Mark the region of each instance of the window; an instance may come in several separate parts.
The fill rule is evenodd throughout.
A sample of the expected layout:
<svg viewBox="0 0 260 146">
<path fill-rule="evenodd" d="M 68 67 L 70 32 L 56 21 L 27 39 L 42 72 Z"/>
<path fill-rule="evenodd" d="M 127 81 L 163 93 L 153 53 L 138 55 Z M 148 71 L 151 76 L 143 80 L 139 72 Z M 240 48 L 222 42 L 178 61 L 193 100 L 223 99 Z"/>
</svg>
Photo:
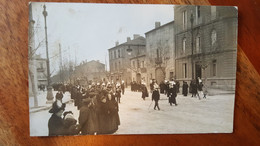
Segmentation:
<svg viewBox="0 0 260 146">
<path fill-rule="evenodd" d="M 43 63 L 41 62 L 40 64 L 40 68 L 43 68 Z"/>
<path fill-rule="evenodd" d="M 133 61 L 133 68 L 135 68 L 135 61 Z"/>
<path fill-rule="evenodd" d="M 119 60 L 118 67 L 120 71 L 121 67 L 120 69 L 121 65 L 120 61 Z"/>
<path fill-rule="evenodd" d="M 187 63 L 183 63 L 183 78 L 187 78 Z"/>
<path fill-rule="evenodd" d="M 214 46 L 216 44 L 217 36 L 216 30 L 213 30 L 211 33 L 211 45 Z"/>
<path fill-rule="evenodd" d="M 185 11 L 187 10 L 183 11 L 183 29 L 186 29 L 187 25 L 187 11 Z"/>
<path fill-rule="evenodd" d="M 117 70 L 117 63 L 115 63 L 115 70 Z"/>
<path fill-rule="evenodd" d="M 200 41 L 200 36 L 197 36 L 196 39 L 196 52 L 199 53 L 200 53 L 201 49 L 200 46 L 201 48 Z"/>
<path fill-rule="evenodd" d="M 213 60 L 212 63 L 212 72 L 213 74 L 211 75 L 216 76 L 217 72 L 217 67 L 216 60 Z"/>
<path fill-rule="evenodd" d="M 118 58 L 120 58 L 120 50 L 118 50 Z"/>
<path fill-rule="evenodd" d="M 216 19 L 216 6 L 211 6 L 211 18 L 212 20 Z"/>
<path fill-rule="evenodd" d="M 186 47 L 186 38 L 184 38 L 182 42 L 182 53 L 185 53 Z"/>
<path fill-rule="evenodd" d="M 196 12 L 197 18 L 200 18 L 200 6 L 197 6 L 196 8 Z"/>
<path fill-rule="evenodd" d="M 114 60 L 116 57 L 116 50 L 114 50 Z"/>
<path fill-rule="evenodd" d="M 144 68 L 144 61 L 142 61 L 141 66 L 141 68 Z"/>
</svg>

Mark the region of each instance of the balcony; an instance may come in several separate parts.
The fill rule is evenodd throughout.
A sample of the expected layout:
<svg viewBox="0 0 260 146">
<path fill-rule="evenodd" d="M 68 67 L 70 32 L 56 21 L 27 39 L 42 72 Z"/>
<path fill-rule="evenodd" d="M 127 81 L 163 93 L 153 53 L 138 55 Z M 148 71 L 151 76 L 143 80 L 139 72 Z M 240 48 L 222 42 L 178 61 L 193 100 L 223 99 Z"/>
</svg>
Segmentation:
<svg viewBox="0 0 260 146">
<path fill-rule="evenodd" d="M 37 72 L 44 72 L 45 70 L 45 68 L 37 68 Z"/>
</svg>

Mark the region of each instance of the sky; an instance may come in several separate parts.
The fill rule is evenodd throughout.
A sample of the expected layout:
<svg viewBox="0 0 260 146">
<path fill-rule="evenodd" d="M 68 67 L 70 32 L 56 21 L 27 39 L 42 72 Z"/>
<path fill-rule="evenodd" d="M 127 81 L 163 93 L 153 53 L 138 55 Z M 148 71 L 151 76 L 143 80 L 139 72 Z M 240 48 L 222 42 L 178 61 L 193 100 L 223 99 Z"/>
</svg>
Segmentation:
<svg viewBox="0 0 260 146">
<path fill-rule="evenodd" d="M 108 49 L 114 47 L 117 40 L 120 44 L 126 42 L 128 36 L 132 39 L 134 34 L 138 34 L 145 37 L 145 33 L 153 29 L 154 29 L 155 22 L 159 21 L 162 25 L 174 20 L 174 12 L 173 5 L 159 5 L 127 4 L 108 4 L 74 3 L 46 3 L 32 2 L 32 13 L 35 23 L 34 27 L 35 35 L 35 41 L 36 47 L 39 42 L 45 39 L 44 20 L 43 13 L 43 5 L 46 4 L 46 11 L 48 12 L 47 21 L 47 30 L 50 65 L 51 72 L 58 72 L 60 63 L 59 52 L 59 44 L 61 45 L 62 59 L 64 64 L 67 62 L 72 61 L 78 65 L 80 62 L 85 61 L 98 60 L 103 63 L 107 63 L 107 67 L 109 66 L 108 55 Z M 41 57 L 46 58 L 46 46 L 44 42 L 36 53 L 41 55 Z"/>
</svg>

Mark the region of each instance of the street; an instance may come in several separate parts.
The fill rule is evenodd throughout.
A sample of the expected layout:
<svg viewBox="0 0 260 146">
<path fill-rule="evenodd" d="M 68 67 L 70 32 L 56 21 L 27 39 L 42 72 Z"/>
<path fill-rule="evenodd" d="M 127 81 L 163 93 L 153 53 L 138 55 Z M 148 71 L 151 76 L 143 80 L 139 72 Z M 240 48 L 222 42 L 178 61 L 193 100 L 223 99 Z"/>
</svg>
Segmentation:
<svg viewBox="0 0 260 146">
<path fill-rule="evenodd" d="M 168 99 L 165 95 L 161 94 L 161 100 L 159 101 L 160 111 L 153 109 L 154 104 L 151 100 L 151 96 L 145 100 L 141 99 L 141 92 L 132 92 L 127 88 L 124 96 L 123 94 L 119 106 L 119 113 L 121 125 L 120 124 L 118 131 L 114 134 L 159 134 L 182 133 L 228 133 L 232 132 L 233 126 L 234 94 L 228 94 L 209 96 L 205 99 L 191 98 L 190 93 L 186 98 L 182 95 L 178 94 L 177 99 L 178 106 L 170 106 Z M 46 109 L 35 113 L 30 113 L 30 128 L 31 136 L 48 136 L 48 121 L 51 115 Z M 65 111 L 72 111 L 76 119 L 78 120 L 79 112 L 72 101 L 66 104 Z"/>
</svg>

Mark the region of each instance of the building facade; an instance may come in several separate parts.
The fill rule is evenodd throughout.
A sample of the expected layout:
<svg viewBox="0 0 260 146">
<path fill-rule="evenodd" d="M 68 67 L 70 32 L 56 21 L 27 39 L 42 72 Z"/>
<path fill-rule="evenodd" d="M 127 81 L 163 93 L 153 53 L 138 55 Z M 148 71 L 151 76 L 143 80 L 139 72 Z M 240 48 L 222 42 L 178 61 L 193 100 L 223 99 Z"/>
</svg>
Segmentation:
<svg viewBox="0 0 260 146">
<path fill-rule="evenodd" d="M 134 34 L 132 41 L 130 37 L 128 37 L 126 42 L 121 44 L 120 45 L 117 41 L 115 47 L 108 49 L 109 55 L 109 65 L 110 69 L 109 76 L 109 80 L 115 82 L 124 80 L 128 85 L 132 80 L 133 82 L 132 72 L 136 69 L 132 68 L 130 59 L 145 54 L 145 38 L 139 35 Z"/>
<path fill-rule="evenodd" d="M 175 6 L 174 10 L 176 49 L 176 79 L 180 81 L 189 81 L 198 79 L 199 76 L 210 88 L 229 89 L 234 90 L 235 88 L 236 67 L 237 45 L 237 11 L 235 7 L 227 7 L 205 6 Z"/>
<path fill-rule="evenodd" d="M 158 83 L 162 82 L 165 80 L 169 80 L 173 78 L 175 78 L 175 57 L 174 52 L 175 54 L 174 47 L 175 49 L 174 28 L 174 21 L 172 21 L 162 26 L 161 27 L 160 22 L 155 22 L 155 27 L 154 29 L 150 31 L 145 33 L 146 39 L 146 52 L 147 80 L 148 82 L 153 79 L 156 79 Z"/>
<path fill-rule="evenodd" d="M 76 66 L 71 78 L 73 78 L 73 80 L 74 84 L 87 85 L 89 81 L 98 82 L 104 81 L 106 78 L 105 64 L 101 63 L 97 60 L 91 60 L 93 61 L 86 62 L 82 62 L 80 65 Z"/>
<path fill-rule="evenodd" d="M 131 66 L 131 71 L 132 81 L 134 81 L 138 83 L 144 83 L 142 82 L 146 83 L 147 81 L 147 76 L 146 59 L 146 55 L 142 54 L 138 55 L 136 57 L 130 58 Z"/>
<path fill-rule="evenodd" d="M 45 58 L 41 58 L 41 56 L 40 55 L 36 55 L 35 58 L 35 62 L 37 74 L 37 84 L 38 88 L 41 86 L 47 87 L 47 60 Z"/>
</svg>

